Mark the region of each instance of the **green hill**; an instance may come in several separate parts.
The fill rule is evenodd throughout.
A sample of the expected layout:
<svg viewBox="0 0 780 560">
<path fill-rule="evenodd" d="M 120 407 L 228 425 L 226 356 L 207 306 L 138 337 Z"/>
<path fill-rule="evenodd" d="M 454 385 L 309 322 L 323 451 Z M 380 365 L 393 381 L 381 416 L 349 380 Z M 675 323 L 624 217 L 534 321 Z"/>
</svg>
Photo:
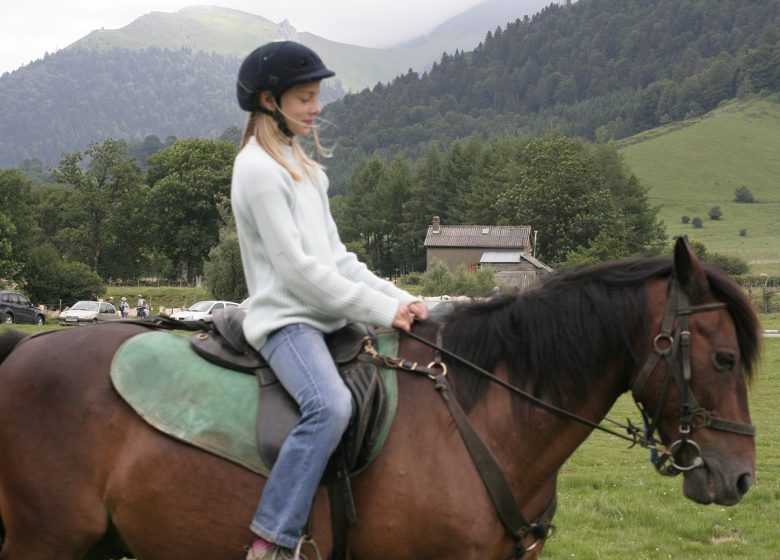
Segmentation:
<svg viewBox="0 0 780 560">
<path fill-rule="evenodd" d="M 639 134 L 617 143 L 630 169 L 650 191 L 650 201 L 661 207 L 660 216 L 666 223 L 669 235 L 687 234 L 690 238 L 704 243 L 709 251 L 746 258 L 754 273 L 780 274 L 780 138 L 780 103 L 763 98 L 725 103 L 702 117 L 668 125 Z M 741 204 L 734 201 L 735 189 L 745 185 L 757 200 L 755 204 Z M 701 229 L 682 223 L 682 216 L 699 217 L 704 221 Z M 709 219 L 709 210 L 718 205 L 723 213 L 719 220 Z M 742 229 L 746 230 L 746 236 L 739 236 Z"/>
</svg>

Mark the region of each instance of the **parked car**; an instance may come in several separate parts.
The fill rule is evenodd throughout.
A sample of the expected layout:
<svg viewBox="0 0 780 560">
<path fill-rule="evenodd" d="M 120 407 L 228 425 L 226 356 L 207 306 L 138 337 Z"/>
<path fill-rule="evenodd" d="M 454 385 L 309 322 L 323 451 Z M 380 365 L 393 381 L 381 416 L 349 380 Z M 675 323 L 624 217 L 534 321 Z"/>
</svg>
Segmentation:
<svg viewBox="0 0 780 560">
<path fill-rule="evenodd" d="M 196 320 L 209 318 L 215 311 L 223 309 L 227 307 L 239 307 L 238 303 L 227 301 L 217 301 L 207 300 L 197 302 L 188 308 L 178 312 L 172 313 L 170 318 L 182 320 Z"/>
<path fill-rule="evenodd" d="M 59 315 L 59 325 L 72 325 L 94 323 L 101 321 L 115 320 L 121 318 L 113 305 L 107 302 L 89 301 L 79 301 Z"/>
<path fill-rule="evenodd" d="M 0 319 L 4 323 L 8 324 L 19 323 L 27 323 L 41 325 L 45 322 L 45 316 L 42 310 L 34 305 L 27 296 L 15 292 L 7 291 L 0 291 Z"/>
</svg>

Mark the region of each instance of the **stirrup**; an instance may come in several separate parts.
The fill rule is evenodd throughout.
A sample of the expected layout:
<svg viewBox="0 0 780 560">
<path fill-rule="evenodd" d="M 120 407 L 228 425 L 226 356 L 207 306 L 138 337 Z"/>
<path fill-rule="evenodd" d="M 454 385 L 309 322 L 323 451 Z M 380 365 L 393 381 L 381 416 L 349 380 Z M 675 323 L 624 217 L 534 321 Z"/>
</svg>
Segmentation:
<svg viewBox="0 0 780 560">
<path fill-rule="evenodd" d="M 322 560 L 321 554 L 317 545 L 313 538 L 307 535 L 303 535 L 299 540 L 294 552 L 293 560 L 307 560 L 307 557 L 301 553 L 303 545 L 307 544 L 311 545 L 314 549 L 316 556 L 316 560 Z"/>
</svg>

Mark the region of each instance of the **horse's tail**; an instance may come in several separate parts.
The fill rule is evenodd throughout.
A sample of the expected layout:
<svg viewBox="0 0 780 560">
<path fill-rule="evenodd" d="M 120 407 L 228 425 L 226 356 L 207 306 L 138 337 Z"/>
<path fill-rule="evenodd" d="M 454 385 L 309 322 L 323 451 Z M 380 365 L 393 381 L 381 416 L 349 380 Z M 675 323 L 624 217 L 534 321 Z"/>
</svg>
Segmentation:
<svg viewBox="0 0 780 560">
<path fill-rule="evenodd" d="M 16 345 L 24 338 L 29 335 L 17 330 L 6 330 L 0 334 L 0 363 L 8 356 Z M 2 534 L 2 525 L 0 525 L 0 537 Z"/>
</svg>

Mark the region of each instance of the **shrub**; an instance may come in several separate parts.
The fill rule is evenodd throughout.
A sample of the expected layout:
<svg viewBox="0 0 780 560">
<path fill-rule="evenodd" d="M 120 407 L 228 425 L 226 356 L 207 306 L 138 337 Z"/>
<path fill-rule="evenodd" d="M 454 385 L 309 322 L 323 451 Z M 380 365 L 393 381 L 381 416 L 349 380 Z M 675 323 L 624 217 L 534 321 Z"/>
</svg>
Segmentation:
<svg viewBox="0 0 780 560">
<path fill-rule="evenodd" d="M 739 232 L 740 237 L 746 237 L 747 235 L 747 230 L 743 228 L 744 229 L 740 229 Z"/>
<path fill-rule="evenodd" d="M 698 217 L 694 217 L 692 221 L 692 224 L 694 228 L 703 228 L 703 223 L 702 219 Z"/>
<path fill-rule="evenodd" d="M 423 273 L 414 271 L 406 274 L 401 275 L 398 280 L 398 284 L 402 285 L 411 286 L 417 286 L 422 285 L 423 281 Z"/>
<path fill-rule="evenodd" d="M 713 264 L 717 266 L 729 274 L 734 276 L 747 274 L 749 267 L 747 261 L 741 257 L 724 255 L 716 253 L 711 253 L 706 258 L 706 262 Z"/>
<path fill-rule="evenodd" d="M 434 258 L 431 262 L 423 276 L 423 293 L 426 295 L 438 295 L 451 294 L 454 287 L 454 280 L 446 264 L 439 259 Z"/>
<path fill-rule="evenodd" d="M 237 235 L 235 230 L 220 231 L 220 239 L 218 244 L 209 251 L 208 259 L 204 264 L 204 270 L 205 282 L 216 299 L 240 302 L 248 296 L 248 291 L 245 280 Z"/>
<path fill-rule="evenodd" d="M 719 206 L 715 206 L 711 208 L 709 212 L 709 216 L 711 220 L 718 220 L 722 216 L 722 212 Z"/>
<path fill-rule="evenodd" d="M 457 274 L 454 279 L 454 286 L 453 295 L 466 295 L 471 297 L 486 296 L 491 293 L 495 284 L 495 275 L 492 268 L 486 266 L 481 268 L 475 273 L 468 271 L 464 267 L 460 267 Z"/>
<path fill-rule="evenodd" d="M 734 200 L 738 203 L 751 203 L 755 202 L 754 198 L 751 192 L 745 185 L 738 187 L 735 191 L 735 196 Z"/>
<path fill-rule="evenodd" d="M 690 223 L 690 217 L 686 215 L 682 217 L 682 222 L 683 224 L 687 224 Z"/>
<path fill-rule="evenodd" d="M 38 303 L 51 304 L 60 300 L 69 305 L 79 300 L 90 299 L 103 294 L 104 288 L 101 278 L 84 263 L 77 262 L 63 261 L 56 250 L 50 245 L 43 245 L 33 253 L 25 271 L 25 279 L 24 286 L 32 301 Z"/>
</svg>

